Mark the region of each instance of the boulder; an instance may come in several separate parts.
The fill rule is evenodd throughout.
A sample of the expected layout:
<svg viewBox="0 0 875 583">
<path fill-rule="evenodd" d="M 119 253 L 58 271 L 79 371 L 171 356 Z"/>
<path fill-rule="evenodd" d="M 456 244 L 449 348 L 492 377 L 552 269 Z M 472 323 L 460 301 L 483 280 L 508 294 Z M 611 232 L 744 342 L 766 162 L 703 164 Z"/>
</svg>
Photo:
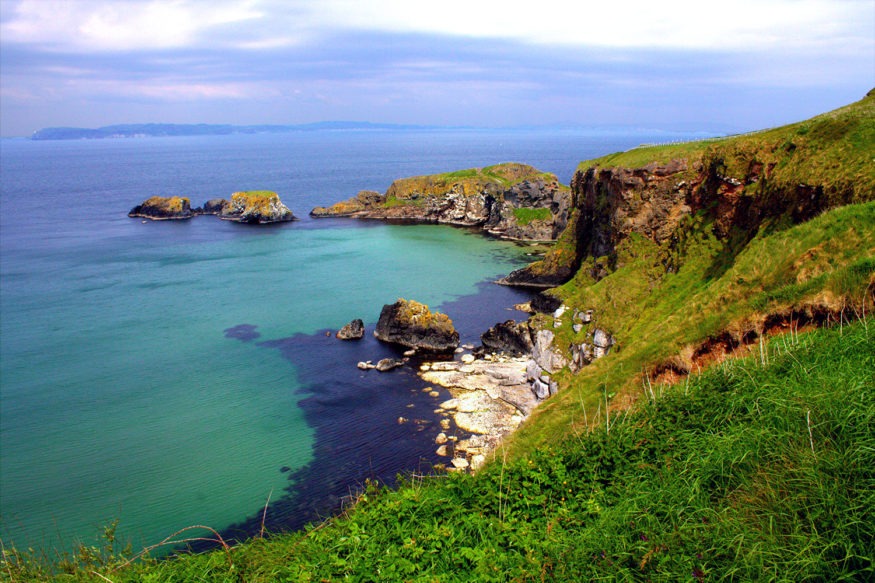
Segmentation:
<svg viewBox="0 0 875 583">
<path fill-rule="evenodd" d="M 170 197 L 152 196 L 139 205 L 132 208 L 128 216 L 134 218 L 147 218 L 153 220 L 183 220 L 192 218 L 196 213 L 192 211 L 189 198 L 176 196 Z"/>
<path fill-rule="evenodd" d="M 382 372 L 386 372 L 392 370 L 401 366 L 404 364 L 404 361 L 396 359 L 390 358 L 384 358 L 377 362 L 375 367 L 377 371 Z"/>
<path fill-rule="evenodd" d="M 529 327 L 526 322 L 517 323 L 513 320 L 508 320 L 503 323 L 496 324 L 480 336 L 484 347 L 495 352 L 502 352 L 517 356 L 530 354 L 533 348 L 533 343 Z"/>
<path fill-rule="evenodd" d="M 384 305 L 379 318 L 374 334 L 380 340 L 420 350 L 436 352 L 452 352 L 459 344 L 459 334 L 455 329 L 451 319 L 444 314 L 431 312 L 427 306 L 412 300 L 400 299 L 393 304 Z"/>
<path fill-rule="evenodd" d="M 360 319 L 355 319 L 347 324 L 336 333 L 336 338 L 343 340 L 356 340 L 361 339 L 364 335 L 364 322 Z"/>
<path fill-rule="evenodd" d="M 549 330 L 539 330 L 535 336 L 534 347 L 532 352 L 532 356 L 536 363 L 545 371 L 552 374 L 561 369 L 568 364 L 565 358 L 560 352 L 553 348 L 552 344 L 554 337 L 554 333 Z"/>
</svg>

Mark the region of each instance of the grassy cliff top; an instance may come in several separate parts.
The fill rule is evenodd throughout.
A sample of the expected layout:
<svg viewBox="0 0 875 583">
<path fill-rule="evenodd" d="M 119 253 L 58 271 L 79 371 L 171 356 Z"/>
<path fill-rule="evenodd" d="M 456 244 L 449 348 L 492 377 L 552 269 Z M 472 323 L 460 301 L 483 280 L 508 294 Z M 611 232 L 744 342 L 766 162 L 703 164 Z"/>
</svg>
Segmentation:
<svg viewBox="0 0 875 583">
<path fill-rule="evenodd" d="M 692 169 L 708 160 L 722 160 L 726 176 L 744 177 L 753 164 L 774 165 L 772 181 L 792 185 L 801 183 L 822 186 L 827 191 L 854 191 L 856 201 L 871 200 L 875 191 L 875 92 L 873 89 L 863 100 L 804 121 L 776 128 L 726 138 L 659 146 L 643 146 L 626 152 L 616 153 L 582 162 L 578 168 L 584 170 L 590 167 L 622 167 L 635 168 L 653 164 L 664 164 L 676 159 L 686 159 Z"/>
<path fill-rule="evenodd" d="M 276 192 L 267 190 L 251 190 L 249 191 L 241 191 L 233 193 L 232 197 L 243 196 L 249 198 L 265 198 L 278 197 L 278 194 Z"/>
<path fill-rule="evenodd" d="M 543 172 L 529 165 L 518 163 L 503 163 L 482 168 L 474 168 L 439 174 L 409 177 L 395 180 L 387 191 L 387 197 L 391 198 L 404 199 L 415 193 L 421 195 L 442 195 L 452 190 L 468 196 L 478 194 L 485 188 L 490 187 L 506 188 L 524 181 L 541 180 L 547 182 L 558 182 L 557 177 L 550 173 Z"/>
</svg>

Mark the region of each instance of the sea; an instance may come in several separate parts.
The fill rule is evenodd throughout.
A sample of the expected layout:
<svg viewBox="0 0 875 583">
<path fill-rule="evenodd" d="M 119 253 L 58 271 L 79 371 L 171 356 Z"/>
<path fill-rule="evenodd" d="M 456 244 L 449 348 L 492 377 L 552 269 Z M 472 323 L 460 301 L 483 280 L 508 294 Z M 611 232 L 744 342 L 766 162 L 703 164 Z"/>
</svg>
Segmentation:
<svg viewBox="0 0 875 583">
<path fill-rule="evenodd" d="M 81 544 L 97 545 L 104 527 L 117 521 L 117 537 L 137 549 L 157 543 L 188 525 L 208 525 L 232 541 L 261 532 L 293 529 L 335 513 L 368 480 L 391 484 L 398 475 L 428 471 L 443 459 L 434 453 L 439 420 L 433 409 L 449 395 L 434 396 L 416 375 L 416 361 L 388 373 L 358 370 L 356 363 L 400 354 L 371 336 L 382 306 L 402 297 L 422 302 L 452 317 L 464 343 L 478 344 L 480 334 L 496 322 L 526 317 L 512 308 L 531 293 L 493 284 L 496 279 L 534 259 L 532 247 L 485 236 L 479 231 L 448 226 L 395 224 L 353 219 L 310 219 L 310 208 L 346 199 L 365 189 L 384 192 L 395 178 L 480 167 L 507 161 L 525 162 L 569 182 L 580 161 L 650 142 L 685 137 L 634 131 L 444 129 L 440 130 L 332 130 L 270 134 L 59 141 L 0 140 L 0 539 L 5 547 L 34 548 L 52 558 Z M 274 190 L 301 220 L 266 226 L 242 225 L 207 216 L 185 221 L 152 221 L 127 218 L 129 209 L 152 195 L 190 197 L 193 206 L 240 190 Z M 337 340 L 333 333 L 355 317 L 365 321 L 366 337 L 357 343 Z"/>
</svg>

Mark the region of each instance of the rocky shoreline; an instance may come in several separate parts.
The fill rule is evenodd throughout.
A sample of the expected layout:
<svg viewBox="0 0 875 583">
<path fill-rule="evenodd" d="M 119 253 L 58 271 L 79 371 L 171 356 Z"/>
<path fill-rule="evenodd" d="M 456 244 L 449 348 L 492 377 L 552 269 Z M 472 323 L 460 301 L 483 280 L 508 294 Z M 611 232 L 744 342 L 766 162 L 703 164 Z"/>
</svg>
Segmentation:
<svg viewBox="0 0 875 583">
<path fill-rule="evenodd" d="M 435 435 L 436 454 L 447 459 L 446 470 L 474 472 L 479 469 L 504 438 L 522 424 L 539 404 L 559 391 L 559 385 L 552 376 L 567 366 L 574 371 L 607 354 L 615 342 L 609 333 L 592 325 L 592 310 L 570 309 L 548 294 L 538 294 L 531 302 L 513 307 L 531 313 L 540 311 L 555 328 L 570 326 L 577 337 L 586 340 L 572 343 L 566 352 L 557 346 L 555 333 L 549 329 L 538 329 L 530 319 L 520 322 L 509 320 L 494 325 L 481 335 L 481 346 L 466 344 L 458 348 L 458 335 L 447 316 L 429 311 L 427 307 L 414 301 L 401 299 L 384 307 L 374 335 L 379 340 L 408 348 L 403 359 L 385 358 L 374 364 L 370 361 L 357 363 L 360 369 L 387 372 L 407 364 L 419 354 L 417 376 L 430 385 L 421 390 L 437 398 L 439 393 L 434 386 L 442 387 L 451 394 L 433 412 L 440 417 L 440 432 Z M 362 332 L 356 320 L 346 325 Z M 407 423 L 403 415 L 398 418 L 398 423 Z M 337 337 L 343 339 L 348 335 L 338 333 Z"/>
</svg>

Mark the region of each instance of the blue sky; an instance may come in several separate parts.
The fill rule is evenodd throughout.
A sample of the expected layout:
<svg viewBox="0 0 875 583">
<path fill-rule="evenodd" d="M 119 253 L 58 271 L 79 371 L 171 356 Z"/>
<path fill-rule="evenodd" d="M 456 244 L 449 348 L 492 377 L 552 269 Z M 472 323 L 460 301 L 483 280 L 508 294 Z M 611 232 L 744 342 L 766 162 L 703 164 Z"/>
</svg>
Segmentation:
<svg viewBox="0 0 875 583">
<path fill-rule="evenodd" d="M 420 2 L 407 0 L 0 0 L 0 135 L 26 135 L 47 126 L 95 127 L 117 123 L 159 122 L 184 123 L 283 124 L 335 120 L 494 127 L 524 125 L 625 126 L 687 131 L 739 132 L 797 121 L 862 98 L 875 84 L 875 0 L 729 0 L 725 2 L 616 0 L 597 2 L 561 0 Z"/>
</svg>

